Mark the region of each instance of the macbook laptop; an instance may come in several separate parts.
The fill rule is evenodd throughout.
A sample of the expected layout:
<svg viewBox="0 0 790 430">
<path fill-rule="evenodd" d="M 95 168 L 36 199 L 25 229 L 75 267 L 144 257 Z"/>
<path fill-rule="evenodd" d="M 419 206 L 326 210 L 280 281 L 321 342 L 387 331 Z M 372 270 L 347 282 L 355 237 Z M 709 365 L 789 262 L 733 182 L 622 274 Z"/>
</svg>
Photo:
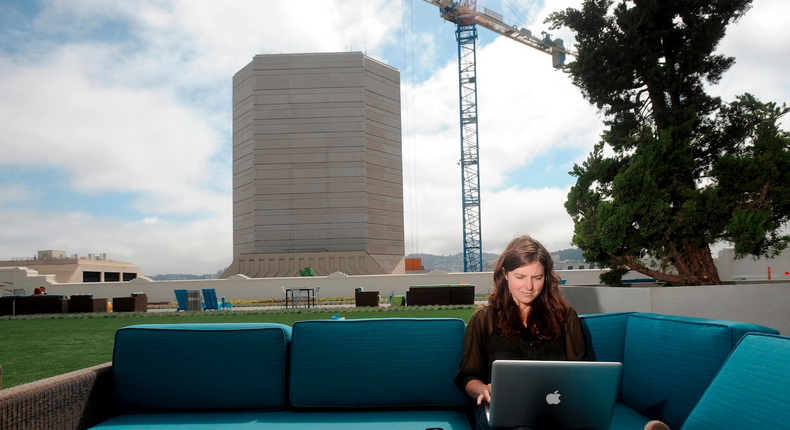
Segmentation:
<svg viewBox="0 0 790 430">
<path fill-rule="evenodd" d="M 491 404 L 485 404 L 489 422 L 492 427 L 521 427 L 579 429 L 606 429 L 610 428 L 616 398 L 622 375 L 622 363 L 616 362 L 549 361 L 517 360 L 495 360 L 492 367 Z"/>
</svg>

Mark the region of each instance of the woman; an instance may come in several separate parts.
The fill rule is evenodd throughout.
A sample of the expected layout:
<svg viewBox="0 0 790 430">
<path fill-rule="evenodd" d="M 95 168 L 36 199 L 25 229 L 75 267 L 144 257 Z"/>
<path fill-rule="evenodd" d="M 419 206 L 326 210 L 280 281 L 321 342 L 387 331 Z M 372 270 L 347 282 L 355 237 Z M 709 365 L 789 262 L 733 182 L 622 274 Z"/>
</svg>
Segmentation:
<svg viewBox="0 0 790 430">
<path fill-rule="evenodd" d="M 495 265 L 493 287 L 489 300 L 489 305 L 480 309 L 473 314 L 466 329 L 463 356 L 454 383 L 478 403 L 475 412 L 478 429 L 489 429 L 482 402 L 491 401 L 491 388 L 490 383 L 492 362 L 499 359 L 544 360 L 586 360 L 586 350 L 581 323 L 576 312 L 563 297 L 559 287 L 560 279 L 554 268 L 551 256 L 542 244 L 527 235 L 514 238 L 502 254 Z"/>
</svg>

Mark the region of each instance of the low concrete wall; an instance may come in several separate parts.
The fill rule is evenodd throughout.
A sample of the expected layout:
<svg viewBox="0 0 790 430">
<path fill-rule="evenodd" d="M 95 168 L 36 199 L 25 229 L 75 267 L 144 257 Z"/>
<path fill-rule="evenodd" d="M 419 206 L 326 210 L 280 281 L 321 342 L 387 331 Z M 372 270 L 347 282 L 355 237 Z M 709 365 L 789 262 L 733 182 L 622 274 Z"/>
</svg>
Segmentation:
<svg viewBox="0 0 790 430">
<path fill-rule="evenodd" d="M 34 288 L 43 285 L 47 286 L 47 293 L 65 295 L 91 293 L 98 297 L 116 297 L 127 296 L 132 292 L 145 292 L 151 302 L 175 301 L 174 289 L 193 289 L 214 288 L 219 296 L 224 296 L 228 299 L 282 298 L 282 288 L 299 286 L 320 287 L 319 297 L 353 297 L 355 288 L 360 287 L 367 291 L 379 290 L 380 294 L 388 296 L 392 294 L 405 295 L 410 285 L 463 284 L 475 285 L 475 294 L 488 294 L 492 285 L 493 276 L 491 272 L 474 273 L 449 273 L 439 270 L 426 273 L 347 276 L 341 273 L 334 273 L 327 276 L 308 277 L 254 278 L 236 275 L 226 279 L 178 281 L 152 281 L 146 278 L 139 278 L 129 282 L 77 283 L 58 283 L 39 275 L 36 271 L 23 268 L 0 268 L 0 281 L 12 282 L 15 288 L 24 288 L 27 294 L 32 294 Z M 568 284 L 579 285 L 599 284 L 600 270 L 570 270 L 560 271 L 560 275 Z"/>
<path fill-rule="evenodd" d="M 284 288 L 302 286 L 315 288 L 320 286 L 319 297 L 353 297 L 356 288 L 361 287 L 366 291 L 379 291 L 380 295 L 387 296 L 391 294 L 404 295 L 411 285 L 453 284 L 463 283 L 475 285 L 476 294 L 487 294 L 491 286 L 492 273 L 468 273 L 448 274 L 436 273 L 405 275 L 387 275 L 347 276 L 339 274 L 317 277 L 271 278 L 247 278 L 238 275 L 228 279 L 179 281 L 147 281 L 140 279 L 124 283 L 101 283 L 55 284 L 47 287 L 47 292 L 53 294 L 63 294 L 90 293 L 102 297 L 114 297 L 127 296 L 132 292 L 146 292 L 150 302 L 167 301 L 175 301 L 174 289 L 197 289 L 214 288 L 218 296 L 223 296 L 227 299 L 282 298 Z"/>
<path fill-rule="evenodd" d="M 366 291 L 379 291 L 381 296 L 404 295 L 411 285 L 464 284 L 475 285 L 475 294 L 488 294 L 492 286 L 492 272 L 472 273 L 449 273 L 439 270 L 433 272 L 418 274 L 403 274 L 347 276 L 340 273 L 334 273 L 328 276 L 276 278 L 249 278 L 239 275 L 233 276 L 227 279 L 179 281 L 151 281 L 146 278 L 140 278 L 124 283 L 93 283 L 53 284 L 47 287 L 47 292 L 53 294 L 91 293 L 103 297 L 128 296 L 130 292 L 146 292 L 151 302 L 175 301 L 174 289 L 195 289 L 214 288 L 219 296 L 224 296 L 228 299 L 283 298 L 282 289 L 296 286 L 320 287 L 319 297 L 352 297 L 356 288 L 361 287 Z M 599 270 L 572 270 L 560 272 L 560 276 L 570 284 L 598 284 Z"/>
<path fill-rule="evenodd" d="M 711 286 L 622 288 L 569 286 L 563 288 L 564 295 L 580 314 L 633 311 L 746 322 L 775 328 L 785 335 L 790 335 L 790 282 Z"/>
<path fill-rule="evenodd" d="M 561 271 L 562 278 L 568 280 L 567 285 L 562 287 L 563 293 L 579 314 L 633 311 L 748 322 L 775 328 L 785 335 L 790 335 L 790 283 L 784 282 L 713 286 L 671 287 L 627 287 L 587 286 L 578 284 L 595 283 L 599 271 Z M 14 283 L 14 287 L 21 288 L 29 279 L 28 294 L 32 292 L 31 286 L 46 284 L 48 293 L 69 295 L 81 293 L 92 293 L 96 297 L 124 297 L 133 292 L 145 292 L 151 302 L 175 301 L 174 289 L 214 288 L 218 296 L 228 299 L 283 298 L 282 288 L 299 286 L 320 287 L 319 297 L 353 297 L 355 288 L 361 287 L 366 291 L 379 291 L 379 295 L 405 294 L 410 285 L 458 284 L 463 283 L 474 285 L 476 294 L 488 294 L 491 288 L 492 272 L 447 274 L 439 271 L 422 274 L 347 276 L 337 273 L 324 277 L 277 278 L 252 279 L 237 276 L 227 279 L 183 281 L 152 281 L 141 278 L 130 282 L 114 283 L 88 283 L 58 284 L 30 269 L 0 270 L 0 277 Z"/>
</svg>

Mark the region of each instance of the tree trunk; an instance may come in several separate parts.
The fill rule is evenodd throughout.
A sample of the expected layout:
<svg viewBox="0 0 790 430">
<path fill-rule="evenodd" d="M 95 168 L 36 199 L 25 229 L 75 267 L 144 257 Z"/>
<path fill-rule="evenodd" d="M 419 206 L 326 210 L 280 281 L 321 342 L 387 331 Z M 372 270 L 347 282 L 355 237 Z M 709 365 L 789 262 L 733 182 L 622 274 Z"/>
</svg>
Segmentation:
<svg viewBox="0 0 790 430">
<path fill-rule="evenodd" d="M 722 285 L 718 274 L 718 270 L 714 263 L 708 244 L 703 247 L 686 245 L 683 253 L 678 252 L 674 247 L 670 253 L 672 262 L 678 274 L 673 274 L 651 269 L 645 266 L 641 260 L 629 257 L 619 259 L 626 267 L 662 282 L 680 285 Z"/>
</svg>

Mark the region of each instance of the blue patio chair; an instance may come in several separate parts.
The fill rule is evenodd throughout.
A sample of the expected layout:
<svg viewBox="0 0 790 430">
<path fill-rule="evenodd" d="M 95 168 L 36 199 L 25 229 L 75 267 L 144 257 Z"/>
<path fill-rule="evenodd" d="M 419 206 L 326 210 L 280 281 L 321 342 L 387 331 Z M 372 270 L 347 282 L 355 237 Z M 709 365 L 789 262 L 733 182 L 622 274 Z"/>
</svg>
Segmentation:
<svg viewBox="0 0 790 430">
<path fill-rule="evenodd" d="M 217 300 L 215 289 L 202 289 L 203 296 L 204 300 L 203 306 L 203 310 L 218 310 L 219 306 Z"/>
<path fill-rule="evenodd" d="M 224 297 L 223 295 L 220 299 L 219 304 L 219 309 L 222 310 L 232 310 L 232 305 L 230 302 L 226 302 Z"/>
<path fill-rule="evenodd" d="M 182 311 L 180 310 L 186 311 L 187 309 L 187 294 L 186 289 L 183 289 L 179 290 L 174 290 L 178 304 L 177 311 Z"/>
</svg>

